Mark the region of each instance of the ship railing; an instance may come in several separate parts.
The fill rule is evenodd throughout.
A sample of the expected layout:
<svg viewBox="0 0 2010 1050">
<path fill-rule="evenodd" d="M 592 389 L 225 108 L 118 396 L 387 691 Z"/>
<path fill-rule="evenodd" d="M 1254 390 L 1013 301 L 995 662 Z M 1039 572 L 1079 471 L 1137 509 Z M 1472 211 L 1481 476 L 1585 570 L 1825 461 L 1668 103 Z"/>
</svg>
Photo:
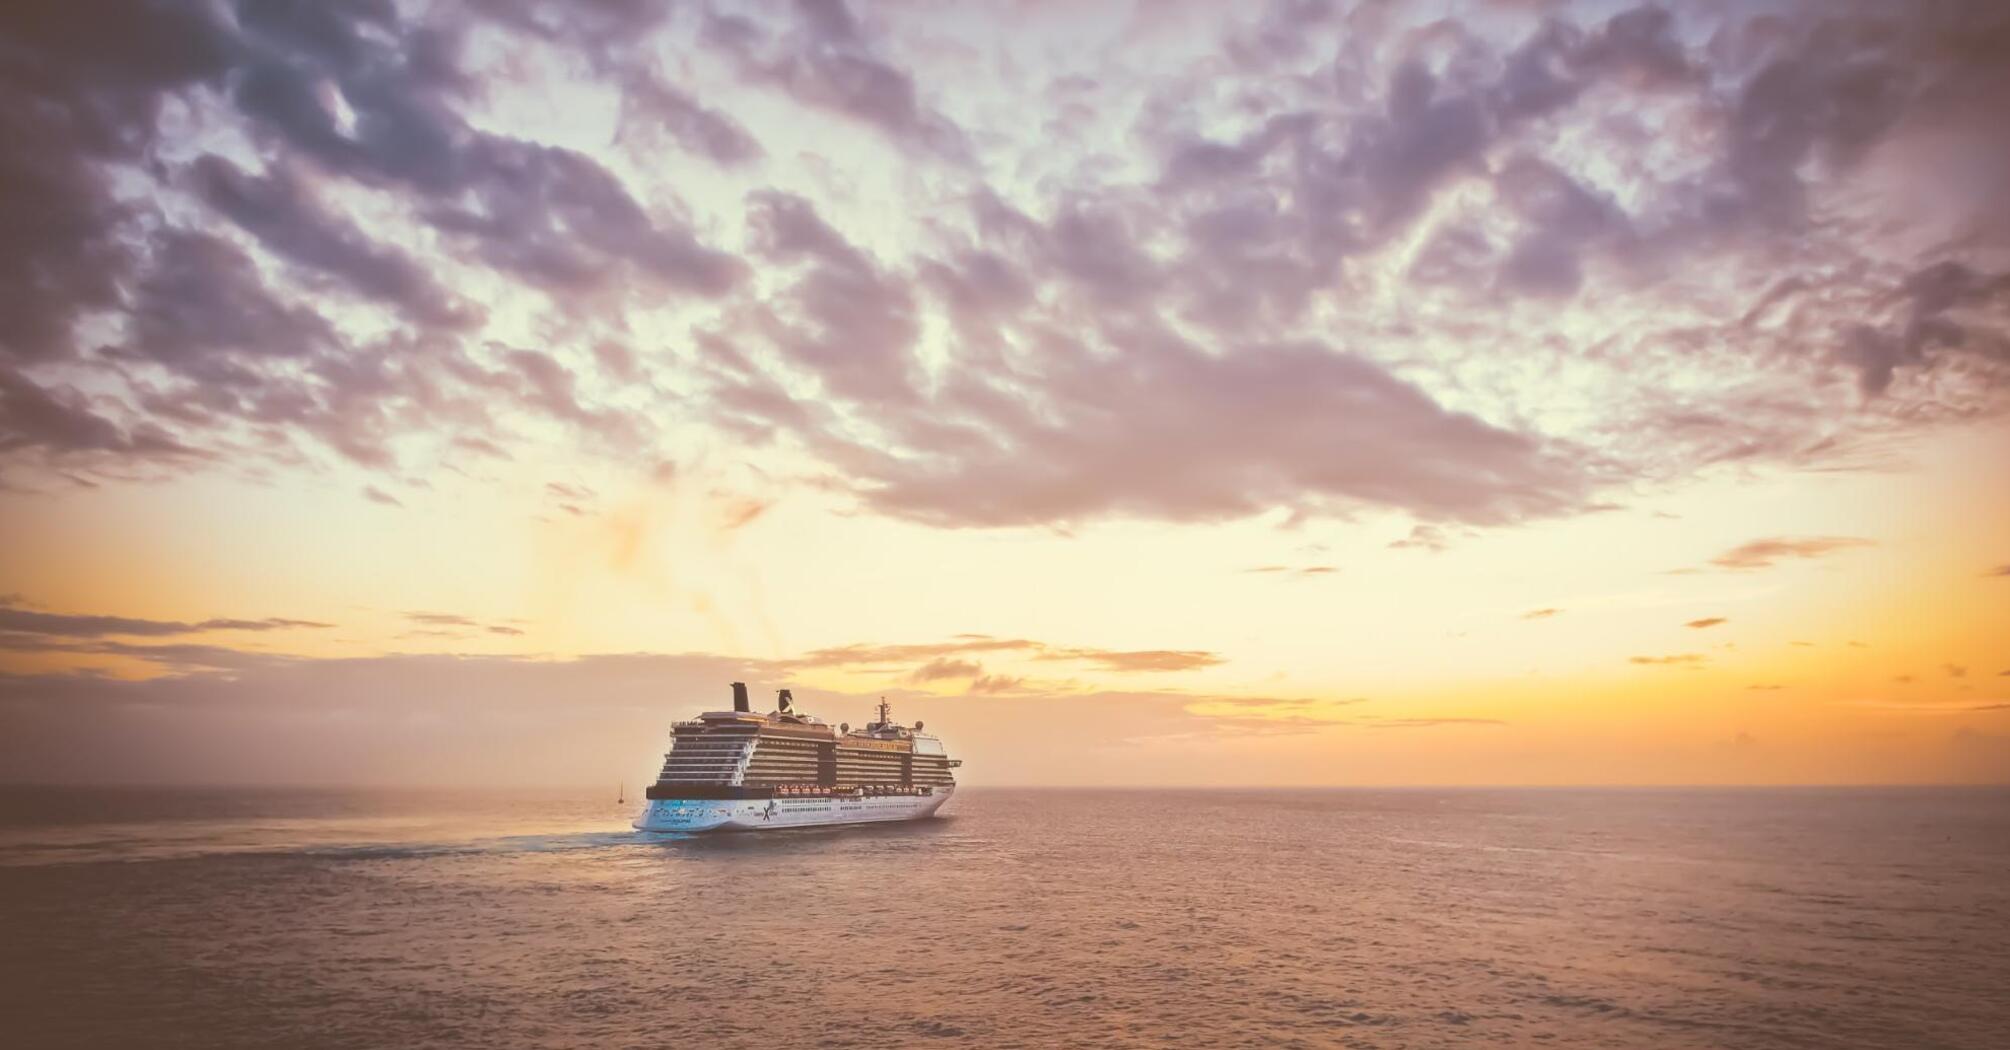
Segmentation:
<svg viewBox="0 0 2010 1050">
<path fill-rule="evenodd" d="M 879 797 L 931 797 L 938 787 L 952 785 L 923 783 L 901 784 L 849 784 L 829 785 L 805 783 L 779 783 L 770 788 L 776 798 L 856 798 Z"/>
</svg>

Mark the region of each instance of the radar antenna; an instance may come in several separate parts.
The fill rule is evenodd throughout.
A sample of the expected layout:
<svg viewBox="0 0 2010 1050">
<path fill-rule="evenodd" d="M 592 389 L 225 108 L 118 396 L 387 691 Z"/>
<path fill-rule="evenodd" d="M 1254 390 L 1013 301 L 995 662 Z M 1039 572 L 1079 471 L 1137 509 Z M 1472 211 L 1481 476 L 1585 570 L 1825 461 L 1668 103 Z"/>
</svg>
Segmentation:
<svg viewBox="0 0 2010 1050">
<path fill-rule="evenodd" d="M 878 721 L 885 726 L 889 726 L 892 724 L 890 714 L 890 705 L 883 697 L 878 706 Z"/>
</svg>

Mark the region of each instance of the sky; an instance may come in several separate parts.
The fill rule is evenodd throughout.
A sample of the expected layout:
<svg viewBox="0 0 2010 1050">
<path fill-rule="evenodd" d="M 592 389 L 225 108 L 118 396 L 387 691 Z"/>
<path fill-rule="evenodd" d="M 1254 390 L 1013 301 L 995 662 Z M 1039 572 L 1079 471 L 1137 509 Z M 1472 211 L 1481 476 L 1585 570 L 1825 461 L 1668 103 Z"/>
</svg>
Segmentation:
<svg viewBox="0 0 2010 1050">
<path fill-rule="evenodd" d="M 673 721 L 727 706 L 731 681 L 856 725 L 881 696 L 946 739 L 968 784 L 1147 785 L 1998 783 L 2010 781 L 2010 168 L 2010 11 L 1990 3 L 1392 4 L 770 2 L 30 2 L 0 5 L 0 776 L 2 782 L 635 786 L 652 778 Z"/>
</svg>

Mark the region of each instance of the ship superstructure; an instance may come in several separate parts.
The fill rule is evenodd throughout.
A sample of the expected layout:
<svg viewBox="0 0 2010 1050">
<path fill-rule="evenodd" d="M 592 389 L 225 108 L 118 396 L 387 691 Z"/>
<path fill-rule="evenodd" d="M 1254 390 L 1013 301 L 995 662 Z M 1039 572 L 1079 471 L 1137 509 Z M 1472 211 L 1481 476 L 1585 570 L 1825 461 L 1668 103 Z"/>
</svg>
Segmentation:
<svg viewBox="0 0 2010 1050">
<path fill-rule="evenodd" d="M 880 703 L 877 720 L 856 731 L 848 725 L 833 726 L 794 710 L 791 691 L 779 689 L 774 712 L 763 714 L 752 711 L 745 683 L 732 683 L 734 710 L 707 712 L 672 727 L 672 743 L 657 781 L 646 790 L 647 806 L 633 826 L 650 831 L 746 830 L 916 819 L 933 815 L 955 792 L 954 769 L 961 764 L 918 722 L 910 727 L 893 722 L 889 704 Z"/>
</svg>

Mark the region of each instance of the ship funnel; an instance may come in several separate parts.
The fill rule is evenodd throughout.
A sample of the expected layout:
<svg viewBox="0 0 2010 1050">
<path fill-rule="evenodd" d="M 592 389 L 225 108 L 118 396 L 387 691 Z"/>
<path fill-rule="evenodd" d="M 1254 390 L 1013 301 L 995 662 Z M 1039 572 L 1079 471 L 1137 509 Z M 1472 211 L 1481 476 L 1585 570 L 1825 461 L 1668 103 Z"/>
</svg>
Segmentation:
<svg viewBox="0 0 2010 1050">
<path fill-rule="evenodd" d="M 778 699 L 777 697 L 778 710 L 783 713 L 790 713 L 792 710 L 792 695 L 791 690 L 786 688 L 778 690 Z"/>
<path fill-rule="evenodd" d="M 751 708 L 745 683 L 740 682 L 733 682 L 732 687 L 734 702 L 734 711 L 742 713 L 751 713 Z"/>
</svg>

